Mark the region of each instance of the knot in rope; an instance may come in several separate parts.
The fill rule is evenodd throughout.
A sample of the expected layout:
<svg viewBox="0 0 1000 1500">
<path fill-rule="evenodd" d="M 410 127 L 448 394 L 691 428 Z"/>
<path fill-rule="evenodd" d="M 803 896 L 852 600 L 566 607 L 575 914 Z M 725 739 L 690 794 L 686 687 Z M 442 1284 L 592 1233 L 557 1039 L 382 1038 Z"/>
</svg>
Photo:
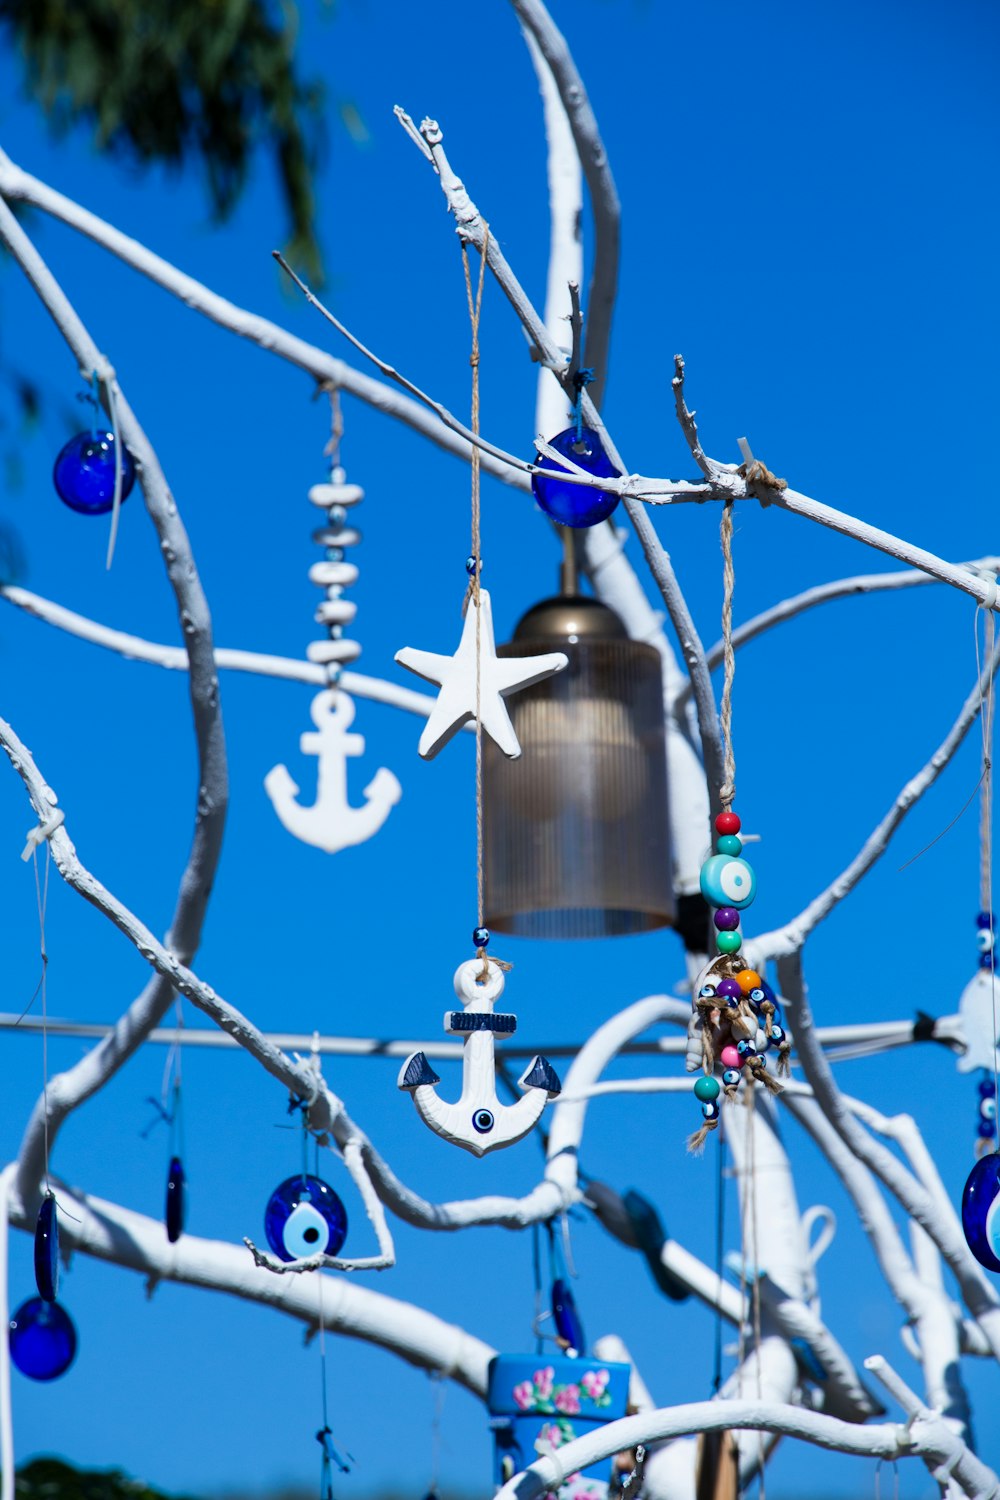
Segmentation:
<svg viewBox="0 0 1000 1500">
<path fill-rule="evenodd" d="M 756 458 L 744 464 L 739 468 L 749 486 L 758 485 L 780 491 L 788 489 L 787 481 L 775 475 L 768 467 Z"/>
</svg>

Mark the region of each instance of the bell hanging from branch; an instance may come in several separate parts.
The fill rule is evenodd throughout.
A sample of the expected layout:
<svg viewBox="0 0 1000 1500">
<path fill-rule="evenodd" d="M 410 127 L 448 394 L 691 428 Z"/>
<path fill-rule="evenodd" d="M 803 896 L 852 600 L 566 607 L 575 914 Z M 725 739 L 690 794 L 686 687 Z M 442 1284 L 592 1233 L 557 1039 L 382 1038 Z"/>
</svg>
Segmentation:
<svg viewBox="0 0 1000 1500">
<path fill-rule="evenodd" d="M 507 703 L 523 754 L 512 762 L 484 741 L 484 884 L 486 925 L 493 930 L 526 937 L 584 938 L 634 934 L 674 923 L 661 657 L 653 646 L 630 639 L 620 618 L 605 604 L 577 592 L 572 567 L 563 566 L 563 592 L 534 606 L 521 619 L 510 642 L 498 648 L 498 657 L 527 657 L 543 651 L 563 651 L 570 661 L 566 670 L 519 693 Z"/>
</svg>

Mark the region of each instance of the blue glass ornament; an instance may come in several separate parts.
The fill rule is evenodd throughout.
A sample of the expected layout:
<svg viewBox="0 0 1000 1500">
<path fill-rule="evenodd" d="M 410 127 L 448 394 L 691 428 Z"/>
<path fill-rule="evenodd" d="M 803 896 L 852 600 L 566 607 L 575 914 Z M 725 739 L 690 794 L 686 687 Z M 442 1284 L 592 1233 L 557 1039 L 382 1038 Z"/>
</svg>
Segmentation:
<svg viewBox="0 0 1000 1500">
<path fill-rule="evenodd" d="M 719 1119 L 720 1110 L 719 1105 L 715 1102 L 703 1102 L 701 1108 L 703 1117 L 707 1122 Z"/>
<path fill-rule="evenodd" d="M 619 503 L 619 497 L 611 492 L 593 489 L 585 484 L 577 484 L 535 473 L 531 480 L 534 496 L 541 509 L 556 521 L 571 528 L 585 528 L 593 526 L 610 516 Z M 592 475 L 599 477 L 617 477 L 618 472 L 607 455 L 596 432 L 585 426 L 578 431 L 575 424 L 549 440 L 549 446 Z M 549 456 L 535 455 L 538 467 L 560 473 L 565 472 Z"/>
<path fill-rule="evenodd" d="M 9 1334 L 11 1359 L 21 1373 L 35 1380 L 46 1381 L 57 1378 L 68 1369 L 76 1353 L 77 1337 L 73 1322 L 59 1303 L 38 1298 L 27 1299 L 11 1317 Z"/>
<path fill-rule="evenodd" d="M 53 481 L 58 494 L 68 507 L 81 514 L 97 515 L 109 512 L 113 505 L 115 477 L 115 437 L 111 431 L 89 431 L 77 434 L 66 443 L 56 458 L 53 471 Z M 125 500 L 133 487 L 135 479 L 135 466 L 131 454 L 123 445 L 121 451 L 121 501 Z"/>
<path fill-rule="evenodd" d="M 702 895 L 711 906 L 718 907 L 726 906 L 739 910 L 751 905 L 756 893 L 756 879 L 751 866 L 744 859 L 717 853 L 704 862 L 700 875 L 700 884 Z"/>
<path fill-rule="evenodd" d="M 996 1084 L 994 1079 L 990 1078 L 983 1078 L 978 1085 L 978 1093 L 983 1098 L 994 1098 L 996 1094 Z"/>
<path fill-rule="evenodd" d="M 996 922 L 995 916 L 992 912 L 982 911 L 977 914 L 976 923 L 977 928 L 984 929 L 988 929 L 995 928 Z"/>
<path fill-rule="evenodd" d="M 740 1083 L 742 1075 L 738 1069 L 726 1069 L 723 1074 L 723 1082 L 728 1087 L 734 1087 Z"/>
<path fill-rule="evenodd" d="M 54 1303 L 57 1295 L 59 1266 L 58 1227 L 55 1197 L 49 1191 L 42 1202 L 36 1223 L 34 1242 L 34 1273 L 39 1296 L 48 1303 Z"/>
<path fill-rule="evenodd" d="M 478 926 L 473 930 L 472 937 L 472 941 L 473 945 L 476 949 L 485 948 L 489 945 L 490 939 L 490 930 L 484 926 Z"/>
<path fill-rule="evenodd" d="M 347 1215 L 342 1201 L 330 1186 L 316 1177 L 300 1173 L 281 1183 L 270 1196 L 265 1212 L 265 1234 L 272 1251 L 282 1260 L 289 1261 L 319 1253 L 337 1256 L 345 1240 L 347 1229 Z"/>
<path fill-rule="evenodd" d="M 165 1205 L 165 1223 L 169 1243 L 176 1243 L 182 1235 L 184 1226 L 186 1182 L 182 1163 L 179 1157 L 173 1156 L 170 1161 L 168 1171 Z"/>
<path fill-rule="evenodd" d="M 990 1271 L 1000 1272 L 1000 1215 L 997 1210 L 1000 1202 L 1000 1155 L 993 1153 L 981 1158 L 971 1170 L 964 1189 L 961 1209 L 963 1230 L 970 1249 L 980 1264 Z"/>
<path fill-rule="evenodd" d="M 571 1348 L 581 1353 L 585 1350 L 585 1340 L 582 1325 L 572 1293 L 566 1281 L 561 1278 L 553 1280 L 551 1295 L 552 1311 L 555 1324 L 559 1336 Z"/>
</svg>

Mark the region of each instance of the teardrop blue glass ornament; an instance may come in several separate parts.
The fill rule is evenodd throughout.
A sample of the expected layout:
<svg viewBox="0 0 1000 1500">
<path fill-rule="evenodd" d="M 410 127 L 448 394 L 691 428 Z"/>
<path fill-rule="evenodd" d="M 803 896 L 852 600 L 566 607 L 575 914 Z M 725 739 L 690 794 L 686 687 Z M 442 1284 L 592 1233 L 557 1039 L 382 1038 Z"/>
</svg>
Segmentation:
<svg viewBox="0 0 1000 1500">
<path fill-rule="evenodd" d="M 68 507 L 81 514 L 97 515 L 109 512 L 113 505 L 115 477 L 115 438 L 113 432 L 97 430 L 79 433 L 65 444 L 56 458 L 53 471 L 53 480 L 57 493 Z M 135 464 L 127 448 L 121 445 L 121 500 L 125 500 L 133 488 L 135 477 Z"/>
<path fill-rule="evenodd" d="M 36 1223 L 34 1242 L 34 1274 L 39 1295 L 45 1302 L 54 1303 L 57 1295 L 59 1263 L 58 1254 L 58 1225 L 55 1198 L 49 1191 L 42 1202 Z"/>
<path fill-rule="evenodd" d="M 592 527 L 610 516 L 619 503 L 619 497 L 614 493 L 534 473 L 531 480 L 534 496 L 541 509 L 556 521 L 572 528 Z M 607 454 L 596 432 L 584 425 L 578 433 L 575 424 L 549 440 L 549 446 L 595 477 L 617 477 L 618 473 Z M 564 472 L 551 457 L 536 454 L 535 461 L 539 467 L 560 473 Z"/>
<path fill-rule="evenodd" d="M 186 1182 L 182 1163 L 179 1157 L 173 1156 L 170 1161 L 168 1170 L 165 1205 L 165 1223 L 169 1243 L 177 1243 L 184 1230 Z"/>
<path fill-rule="evenodd" d="M 68 1314 L 60 1304 L 32 1297 L 24 1302 L 11 1317 L 9 1334 L 11 1359 L 20 1372 L 33 1380 L 46 1381 L 57 1378 L 68 1369 L 76 1353 L 77 1337 L 74 1325 Z"/>
<path fill-rule="evenodd" d="M 565 1280 L 558 1278 L 553 1281 L 551 1293 L 552 1313 L 559 1337 L 573 1349 L 582 1354 L 585 1349 L 585 1340 L 582 1325 L 571 1290 Z"/>
<path fill-rule="evenodd" d="M 990 1271 L 1000 1272 L 1000 1172 L 1000 1155 L 992 1153 L 981 1158 L 972 1169 L 965 1185 L 962 1201 L 962 1222 L 964 1234 L 971 1251 L 980 1264 Z"/>
<path fill-rule="evenodd" d="M 285 1262 L 320 1253 L 336 1256 L 345 1241 L 347 1230 L 347 1215 L 342 1201 L 330 1186 L 317 1177 L 300 1173 L 282 1182 L 272 1193 L 265 1211 L 265 1232 L 273 1253 Z"/>
</svg>

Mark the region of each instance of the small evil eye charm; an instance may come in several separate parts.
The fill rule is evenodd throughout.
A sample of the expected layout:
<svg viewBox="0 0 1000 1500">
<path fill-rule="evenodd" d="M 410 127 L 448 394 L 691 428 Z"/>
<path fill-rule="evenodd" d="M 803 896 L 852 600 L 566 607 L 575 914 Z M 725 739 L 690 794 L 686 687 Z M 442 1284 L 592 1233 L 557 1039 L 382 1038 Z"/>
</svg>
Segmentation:
<svg viewBox="0 0 1000 1500">
<path fill-rule="evenodd" d="M 782 1026 L 772 1023 L 770 1037 L 770 1045 L 779 1045 L 784 1042 L 786 1038 L 786 1034 Z"/>
<path fill-rule="evenodd" d="M 17 1369 L 27 1377 L 40 1381 L 48 1381 L 59 1377 L 68 1369 L 76 1353 L 77 1339 L 75 1327 L 67 1312 L 56 1302 L 31 1297 L 14 1312 L 10 1320 L 9 1339 L 10 1356 Z"/>
<path fill-rule="evenodd" d="M 740 1083 L 741 1079 L 741 1074 L 737 1068 L 727 1068 L 723 1074 L 723 1083 L 728 1087 L 734 1087 Z"/>
<path fill-rule="evenodd" d="M 558 1278 L 553 1281 L 551 1295 L 552 1312 L 555 1325 L 559 1338 L 565 1342 L 569 1348 L 579 1353 L 585 1349 L 584 1332 L 571 1290 L 565 1280 Z"/>
<path fill-rule="evenodd" d="M 995 1120 L 997 1117 L 997 1103 L 995 1098 L 983 1098 L 980 1103 L 979 1112 L 981 1117 L 986 1120 Z"/>
<path fill-rule="evenodd" d="M 174 1156 L 170 1160 L 168 1171 L 165 1204 L 165 1224 L 169 1243 L 176 1243 L 183 1233 L 185 1212 L 185 1197 L 186 1187 L 183 1166 L 179 1157 Z"/>
<path fill-rule="evenodd" d="M 472 1118 L 473 1127 L 479 1134 L 487 1134 L 492 1131 L 495 1121 L 493 1113 L 489 1109 L 481 1108 L 475 1111 Z"/>
<path fill-rule="evenodd" d="M 717 853 L 704 862 L 700 875 L 700 888 L 705 899 L 712 907 L 726 907 L 739 910 L 751 905 L 756 893 L 756 880 L 752 868 L 744 859 Z"/>
<path fill-rule="evenodd" d="M 346 1239 L 347 1217 L 343 1203 L 331 1187 L 316 1177 L 300 1173 L 279 1185 L 270 1196 L 265 1212 L 265 1231 L 268 1242 L 275 1255 L 287 1262 L 320 1253 L 336 1256 Z"/>
<path fill-rule="evenodd" d="M 42 1202 L 36 1223 L 34 1242 L 34 1266 L 35 1280 L 39 1295 L 45 1302 L 54 1303 L 57 1295 L 59 1263 L 58 1240 L 58 1225 L 55 1197 L 49 1191 Z"/>
<path fill-rule="evenodd" d="M 701 1107 L 703 1118 L 707 1121 L 716 1121 L 719 1117 L 720 1111 L 718 1103 L 713 1101 L 703 1102 Z"/>
<path fill-rule="evenodd" d="M 969 1248 L 982 1266 L 993 1272 L 1000 1272 L 1000 1211 L 1000 1155 L 992 1153 L 981 1158 L 971 1170 L 964 1189 L 961 1212 L 963 1229 Z"/>
<path fill-rule="evenodd" d="M 994 943 L 993 933 L 988 929 L 981 928 L 977 930 L 976 938 L 978 950 L 982 953 L 988 952 L 993 949 Z"/>
<path fill-rule="evenodd" d="M 747 1061 L 755 1055 L 755 1048 L 753 1043 L 748 1040 L 740 1040 L 737 1044 L 737 1051 L 741 1059 Z"/>
<path fill-rule="evenodd" d="M 716 987 L 711 984 L 704 984 L 699 991 L 699 998 L 710 998 L 716 994 Z"/>
</svg>

